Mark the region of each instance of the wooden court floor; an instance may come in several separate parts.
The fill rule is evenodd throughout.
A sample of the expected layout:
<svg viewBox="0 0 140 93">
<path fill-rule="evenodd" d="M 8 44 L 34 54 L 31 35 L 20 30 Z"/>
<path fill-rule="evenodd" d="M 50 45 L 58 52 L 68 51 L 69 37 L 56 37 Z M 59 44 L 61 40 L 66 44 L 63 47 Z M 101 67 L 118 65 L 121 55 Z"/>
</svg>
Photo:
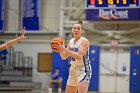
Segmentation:
<svg viewBox="0 0 140 93">
<path fill-rule="evenodd" d="M 51 93 L 47 91 L 42 91 L 38 90 L 40 91 L 36 90 L 38 91 L 34 90 L 36 91 L 0 91 L 0 93 Z M 64 91 L 60 92 L 56 92 L 58 91 L 54 92 L 50 92 L 53 93 L 66 93 Z M 88 91 L 88 93 L 98 93 L 100 92 Z"/>
</svg>

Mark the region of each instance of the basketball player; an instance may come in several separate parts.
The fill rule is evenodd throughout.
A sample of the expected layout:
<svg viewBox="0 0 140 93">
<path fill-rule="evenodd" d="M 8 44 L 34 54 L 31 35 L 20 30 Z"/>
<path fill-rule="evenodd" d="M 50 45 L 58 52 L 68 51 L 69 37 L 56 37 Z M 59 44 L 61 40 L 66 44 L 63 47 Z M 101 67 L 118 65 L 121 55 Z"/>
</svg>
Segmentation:
<svg viewBox="0 0 140 93">
<path fill-rule="evenodd" d="M 90 80 L 91 76 L 91 67 L 88 57 L 89 57 L 88 55 L 88 51 L 90 43 L 89 42 L 87 38 L 86 40 L 86 38 L 82 36 L 83 30 L 83 25 L 82 21 L 78 21 L 77 23 L 73 24 L 72 30 L 73 36 L 73 37 L 69 42 L 67 48 L 64 47 L 64 45 L 55 45 L 55 47 L 61 50 L 60 53 L 60 57 L 61 55 L 62 59 L 66 59 L 66 58 L 70 57 L 70 65 L 71 63 L 70 70 L 68 80 L 67 79 L 66 93 L 77 93 L 78 90 L 78 93 L 87 93 Z"/>
<path fill-rule="evenodd" d="M 23 28 L 22 33 L 20 36 L 14 39 L 8 41 L 1 45 L 0 46 L 0 50 L 3 50 L 12 46 L 18 42 L 19 42 L 26 38 L 24 35 L 25 35 L 25 30 L 26 32 L 25 28 Z"/>
</svg>

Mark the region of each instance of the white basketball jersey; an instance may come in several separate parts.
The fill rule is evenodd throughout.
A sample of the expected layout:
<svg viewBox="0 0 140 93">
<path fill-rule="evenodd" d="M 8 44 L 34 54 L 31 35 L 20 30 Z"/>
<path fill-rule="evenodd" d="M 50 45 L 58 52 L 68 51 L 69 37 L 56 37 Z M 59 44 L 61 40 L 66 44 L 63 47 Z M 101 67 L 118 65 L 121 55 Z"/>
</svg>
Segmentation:
<svg viewBox="0 0 140 93">
<path fill-rule="evenodd" d="M 88 52 L 89 48 L 87 48 L 87 54 L 85 54 L 81 60 L 78 60 L 72 57 L 70 57 L 70 65 L 71 63 L 69 75 L 67 83 L 67 85 L 74 86 L 78 86 L 79 82 L 89 82 L 91 77 L 91 73 L 92 71 L 91 66 L 89 60 Z M 81 36 L 79 40 L 74 44 L 74 38 L 71 39 L 69 45 L 70 43 L 70 50 L 76 52 L 78 52 L 80 45 L 81 47 L 81 42 L 86 38 Z"/>
<path fill-rule="evenodd" d="M 76 52 L 78 52 L 80 45 L 81 47 L 81 42 L 84 41 L 82 40 L 86 38 L 82 36 L 81 36 L 79 40 L 74 44 L 74 39 L 73 37 L 70 41 L 70 50 Z M 76 59 L 72 57 L 69 59 L 71 60 L 70 63 L 72 65 L 84 65 L 83 59 L 79 60 Z M 88 49 L 87 50 L 88 52 Z"/>
</svg>

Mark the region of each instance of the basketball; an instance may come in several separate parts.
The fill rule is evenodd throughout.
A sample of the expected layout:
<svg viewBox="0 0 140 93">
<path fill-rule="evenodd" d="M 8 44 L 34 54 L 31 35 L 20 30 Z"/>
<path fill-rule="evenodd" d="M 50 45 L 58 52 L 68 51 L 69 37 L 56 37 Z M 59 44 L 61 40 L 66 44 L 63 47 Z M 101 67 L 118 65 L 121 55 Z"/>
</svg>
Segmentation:
<svg viewBox="0 0 140 93">
<path fill-rule="evenodd" d="M 50 45 L 51 49 L 55 52 L 60 52 L 60 50 L 56 48 L 55 48 L 54 44 L 61 45 L 63 45 L 64 42 L 62 38 L 56 37 L 58 38 L 53 38 L 51 41 Z"/>
</svg>

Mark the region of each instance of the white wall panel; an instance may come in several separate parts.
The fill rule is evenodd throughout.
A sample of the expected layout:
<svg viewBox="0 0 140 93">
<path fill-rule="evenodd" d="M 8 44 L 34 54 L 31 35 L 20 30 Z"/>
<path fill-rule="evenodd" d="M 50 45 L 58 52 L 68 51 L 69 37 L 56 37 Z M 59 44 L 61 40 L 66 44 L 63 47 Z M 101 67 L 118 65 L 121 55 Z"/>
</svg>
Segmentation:
<svg viewBox="0 0 140 93">
<path fill-rule="evenodd" d="M 116 86 L 117 84 L 116 88 L 118 93 L 129 93 L 129 80 L 130 66 L 130 52 L 129 48 L 120 48 L 118 49 L 118 53 L 117 68 L 117 82 Z"/>
<path fill-rule="evenodd" d="M 116 64 L 116 53 L 117 55 L 116 50 L 117 49 L 108 47 L 106 48 L 101 48 L 100 57 L 100 72 L 99 76 L 100 74 L 99 78 L 100 76 L 99 80 L 100 84 L 99 82 L 99 91 L 102 92 L 113 92 L 117 91 L 115 90 L 116 88 L 115 83 L 116 83 L 115 79 L 116 80 L 115 74 L 114 74 L 116 70 L 115 71 L 116 67 L 115 68 Z"/>
<path fill-rule="evenodd" d="M 15 32 L 18 31 L 19 27 L 18 29 L 19 25 L 19 20 L 20 22 L 19 17 L 19 0 L 8 0 L 8 7 L 9 5 L 8 10 L 8 21 L 6 25 L 8 25 L 7 28 L 7 30 L 11 32 Z"/>
<path fill-rule="evenodd" d="M 107 48 L 101 48 L 100 59 L 100 68 L 99 89 L 100 92 L 108 92 L 106 93 L 110 92 L 117 93 L 115 92 L 120 93 L 129 93 L 129 80 L 130 64 L 130 57 L 129 48 L 118 48 L 111 47 Z"/>
<path fill-rule="evenodd" d="M 130 56 L 129 49 L 127 48 L 119 48 L 118 51 L 118 57 L 117 68 L 117 72 L 118 74 L 122 74 L 129 75 L 130 71 Z"/>
<path fill-rule="evenodd" d="M 59 22 L 60 10 L 60 0 L 41 0 L 42 4 L 41 2 L 42 6 L 42 10 L 41 13 L 42 11 L 41 15 L 42 19 L 42 23 L 41 24 L 43 25 L 41 26 L 43 31 L 47 29 L 54 31 L 58 31 L 59 26 Z"/>
<path fill-rule="evenodd" d="M 116 49 L 115 48 L 111 48 L 107 47 L 109 48 L 101 48 L 100 61 L 100 73 L 103 74 L 113 74 L 113 71 L 117 70 L 116 69 L 115 64 L 116 66 Z"/>
<path fill-rule="evenodd" d="M 33 59 L 33 66 L 34 64 L 33 73 L 33 81 L 36 82 L 41 82 L 42 83 L 42 87 L 43 89 L 47 87 L 45 86 L 49 86 L 48 85 L 49 82 L 48 82 L 50 78 L 50 73 L 41 73 L 37 71 L 38 54 L 39 52 L 52 53 L 52 51 L 49 44 L 45 43 L 47 44 L 41 43 L 20 43 L 14 46 L 15 47 L 15 51 L 23 51 L 25 57 L 26 56 L 31 56 Z"/>
</svg>

